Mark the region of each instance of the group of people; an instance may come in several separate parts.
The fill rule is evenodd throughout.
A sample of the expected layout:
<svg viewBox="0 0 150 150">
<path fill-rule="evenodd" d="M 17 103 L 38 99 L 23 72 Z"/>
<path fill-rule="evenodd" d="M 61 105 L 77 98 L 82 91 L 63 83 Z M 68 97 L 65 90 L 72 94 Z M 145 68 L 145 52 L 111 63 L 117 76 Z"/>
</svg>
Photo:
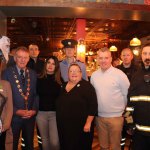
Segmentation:
<svg viewBox="0 0 150 150">
<path fill-rule="evenodd" d="M 64 47 L 64 51 L 66 55 L 66 59 L 60 62 L 58 60 L 55 56 L 50 56 L 44 61 L 39 58 L 39 50 L 37 44 L 31 44 L 28 49 L 25 47 L 18 47 L 13 58 L 15 63 L 14 63 L 4 70 L 0 84 L 0 97 L 5 100 L 1 115 L 0 126 L 0 147 L 4 150 L 6 131 L 11 125 L 13 136 L 13 150 L 17 150 L 21 131 L 24 139 L 25 149 L 29 150 L 33 150 L 33 142 L 35 122 L 37 126 L 42 140 L 42 146 L 43 150 L 91 150 L 94 130 L 94 119 L 95 121 L 101 150 L 121 150 L 120 141 L 123 134 L 122 131 L 124 124 L 124 117 L 128 127 L 134 129 L 133 142 L 133 150 L 149 150 L 150 144 L 150 120 L 149 116 L 150 104 L 150 66 L 150 44 L 144 45 L 141 51 L 142 61 L 142 66 L 138 67 L 132 63 L 133 53 L 129 48 L 123 49 L 121 53 L 122 64 L 116 68 L 112 66 L 112 58 L 111 53 L 108 48 L 105 47 L 100 49 L 97 54 L 97 61 L 100 67 L 99 69 L 92 74 L 89 83 L 86 73 L 86 68 L 85 64 L 76 59 L 74 55 L 76 50 L 77 41 L 72 39 L 67 39 L 62 41 Z"/>
</svg>

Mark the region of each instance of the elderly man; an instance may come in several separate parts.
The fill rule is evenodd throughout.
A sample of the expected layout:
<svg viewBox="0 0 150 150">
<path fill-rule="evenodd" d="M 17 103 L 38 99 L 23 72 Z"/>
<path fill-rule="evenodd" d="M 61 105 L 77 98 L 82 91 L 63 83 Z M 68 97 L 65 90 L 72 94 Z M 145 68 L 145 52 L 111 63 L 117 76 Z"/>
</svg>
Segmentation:
<svg viewBox="0 0 150 150">
<path fill-rule="evenodd" d="M 68 81 L 68 69 L 70 65 L 70 64 L 75 63 L 76 63 L 81 67 L 82 73 L 82 78 L 86 80 L 88 80 L 87 77 L 86 71 L 86 67 L 84 63 L 81 62 L 74 57 L 76 50 L 77 41 L 73 39 L 66 39 L 62 41 L 62 43 L 64 46 L 64 50 L 66 55 L 66 59 L 61 62 L 60 61 L 60 65 L 61 75 L 62 77 L 65 82 Z"/>
<path fill-rule="evenodd" d="M 36 73 L 30 69 L 26 67 L 27 64 L 29 60 L 29 51 L 24 47 L 20 47 L 16 49 L 16 52 L 14 58 L 16 64 L 8 68 L 4 71 L 4 79 L 9 81 L 11 85 L 13 96 L 13 114 L 12 121 L 13 141 L 13 150 L 17 150 L 18 148 L 18 143 L 21 131 L 25 132 L 24 133 L 25 140 L 27 147 L 28 150 L 33 150 L 33 139 L 34 133 L 35 117 L 37 110 L 38 102 L 37 104 L 36 89 Z"/>
<path fill-rule="evenodd" d="M 141 68 L 138 69 L 138 70 L 133 76 L 129 90 L 128 97 L 128 103 L 125 114 L 126 120 L 130 129 L 135 129 L 135 133 L 133 135 L 133 150 L 149 150 L 150 148 L 150 43 L 143 46 L 141 54 L 142 59 Z"/>
<path fill-rule="evenodd" d="M 127 94 L 129 85 L 129 81 L 126 75 L 120 70 L 116 68 L 115 68 L 111 65 L 112 59 L 111 53 L 108 48 L 104 47 L 98 51 L 98 55 L 97 60 L 100 66 L 100 69 L 99 69 L 92 74 L 91 78 L 91 82 L 94 87 L 96 91 L 98 102 L 98 117 L 96 117 L 96 126 L 98 131 L 98 135 L 100 144 L 100 149 L 103 150 L 109 150 L 111 146 L 111 150 L 120 150 L 121 148 L 120 143 L 122 127 L 123 127 L 123 120 L 122 114 L 124 111 L 127 101 Z"/>
</svg>

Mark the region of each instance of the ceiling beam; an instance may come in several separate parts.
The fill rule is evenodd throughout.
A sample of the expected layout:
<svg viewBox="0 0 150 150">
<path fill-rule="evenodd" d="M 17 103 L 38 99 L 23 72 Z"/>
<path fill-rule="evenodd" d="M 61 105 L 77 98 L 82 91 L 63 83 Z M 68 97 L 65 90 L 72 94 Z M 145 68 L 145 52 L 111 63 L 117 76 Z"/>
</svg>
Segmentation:
<svg viewBox="0 0 150 150">
<path fill-rule="evenodd" d="M 31 0 L 33 1 L 29 0 L 28 1 L 24 0 L 14 0 L 6 0 L 8 1 L 1 0 L 0 5 L 0 9 L 6 16 L 11 17 L 11 16 L 16 17 L 54 17 L 75 18 L 84 18 L 105 19 L 126 20 L 133 20 L 150 21 L 150 7 L 147 5 L 137 5 L 120 3 L 113 3 L 83 2 L 65 2 L 58 0 L 35 0 L 37 1 Z"/>
</svg>

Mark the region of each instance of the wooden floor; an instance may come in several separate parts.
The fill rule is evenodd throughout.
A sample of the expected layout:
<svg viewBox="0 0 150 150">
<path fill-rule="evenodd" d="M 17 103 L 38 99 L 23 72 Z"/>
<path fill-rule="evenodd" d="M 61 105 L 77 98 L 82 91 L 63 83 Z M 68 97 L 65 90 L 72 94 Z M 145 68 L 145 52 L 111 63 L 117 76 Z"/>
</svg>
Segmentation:
<svg viewBox="0 0 150 150">
<path fill-rule="evenodd" d="M 98 138 L 97 133 L 95 128 L 94 135 L 94 137 L 92 146 L 92 150 L 100 150 L 99 141 L 98 143 Z M 37 136 L 36 129 L 35 131 L 34 144 L 34 150 L 39 150 L 38 145 Z M 125 143 L 125 147 L 124 150 L 129 150 L 129 146 L 130 142 L 129 143 L 130 139 L 128 137 Z M 21 150 L 21 146 L 19 143 L 19 150 Z"/>
</svg>

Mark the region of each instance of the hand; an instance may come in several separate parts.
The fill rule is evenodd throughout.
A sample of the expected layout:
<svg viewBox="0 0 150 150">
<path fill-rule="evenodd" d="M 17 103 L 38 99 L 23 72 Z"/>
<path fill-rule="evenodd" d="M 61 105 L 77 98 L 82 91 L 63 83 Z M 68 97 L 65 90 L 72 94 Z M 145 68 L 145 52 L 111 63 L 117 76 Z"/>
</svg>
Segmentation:
<svg viewBox="0 0 150 150">
<path fill-rule="evenodd" d="M 92 123 L 85 123 L 83 131 L 86 132 L 90 132 L 91 124 Z"/>
<path fill-rule="evenodd" d="M 29 110 L 28 113 L 29 116 L 31 117 L 35 115 L 36 113 L 36 111 L 34 110 Z"/>
<path fill-rule="evenodd" d="M 132 135 L 134 134 L 134 130 L 132 129 L 128 129 L 127 132 L 127 134 Z"/>
<path fill-rule="evenodd" d="M 26 118 L 27 119 L 31 117 L 36 114 L 36 111 L 32 110 L 17 110 L 16 113 L 16 115 L 23 117 L 21 118 Z"/>
</svg>

